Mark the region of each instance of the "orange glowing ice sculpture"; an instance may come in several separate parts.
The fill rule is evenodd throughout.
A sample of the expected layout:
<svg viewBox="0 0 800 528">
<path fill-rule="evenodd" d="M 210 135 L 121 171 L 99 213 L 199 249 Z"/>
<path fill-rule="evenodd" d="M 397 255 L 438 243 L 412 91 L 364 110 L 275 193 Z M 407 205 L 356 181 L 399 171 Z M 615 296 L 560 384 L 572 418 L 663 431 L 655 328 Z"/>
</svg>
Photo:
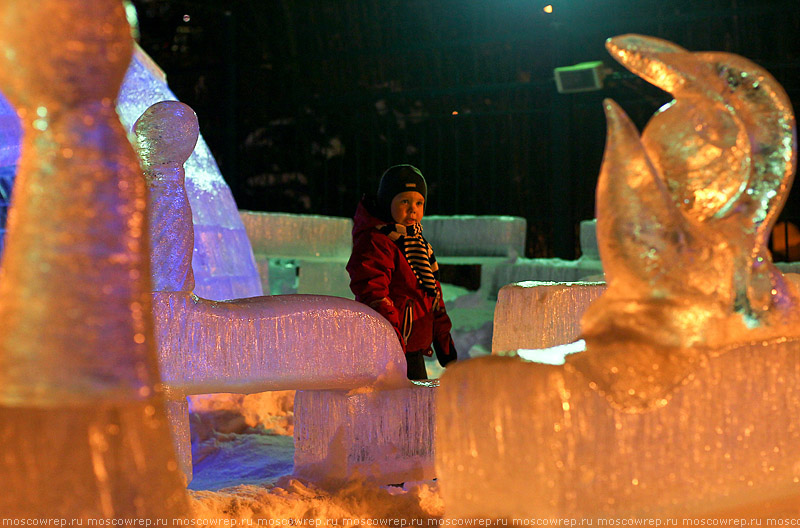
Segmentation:
<svg viewBox="0 0 800 528">
<path fill-rule="evenodd" d="M 116 0 L 14 0 L 0 3 L 0 86 L 20 115 L 25 134 L 0 277 L 0 433 L 2 441 L 0 510 L 5 517 L 104 518 L 167 518 L 185 515 L 187 500 L 166 423 L 153 340 L 145 185 L 136 156 L 115 111 L 115 99 L 132 55 L 133 42 L 124 4 Z"/>
<path fill-rule="evenodd" d="M 655 113 L 640 137 L 633 124 L 613 101 L 605 101 L 608 133 L 605 156 L 597 188 L 597 237 L 609 290 L 589 308 L 582 322 L 588 352 L 573 357 L 570 363 L 589 378 L 620 407 L 633 409 L 657 406 L 715 349 L 729 344 L 800 335 L 800 294 L 772 263 L 767 247 L 769 234 L 790 189 L 796 162 L 793 112 L 787 95 L 771 75 L 749 60 L 731 54 L 711 52 L 693 53 L 663 40 L 635 35 L 611 38 L 606 45 L 613 56 L 633 72 L 675 96 L 675 100 Z"/>
</svg>

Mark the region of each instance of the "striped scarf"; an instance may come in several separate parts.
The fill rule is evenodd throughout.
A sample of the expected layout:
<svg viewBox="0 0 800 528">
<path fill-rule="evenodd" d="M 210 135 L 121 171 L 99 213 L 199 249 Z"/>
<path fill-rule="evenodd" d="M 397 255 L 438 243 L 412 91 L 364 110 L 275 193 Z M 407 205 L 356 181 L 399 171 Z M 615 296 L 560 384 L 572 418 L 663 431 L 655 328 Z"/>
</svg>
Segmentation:
<svg viewBox="0 0 800 528">
<path fill-rule="evenodd" d="M 436 281 L 438 277 L 438 266 L 431 245 L 421 236 L 422 227 L 419 223 L 408 227 L 401 224 L 389 224 L 382 226 L 378 226 L 379 231 L 386 235 L 399 246 L 417 278 L 418 283 L 425 293 L 432 297 L 437 297 Z"/>
</svg>

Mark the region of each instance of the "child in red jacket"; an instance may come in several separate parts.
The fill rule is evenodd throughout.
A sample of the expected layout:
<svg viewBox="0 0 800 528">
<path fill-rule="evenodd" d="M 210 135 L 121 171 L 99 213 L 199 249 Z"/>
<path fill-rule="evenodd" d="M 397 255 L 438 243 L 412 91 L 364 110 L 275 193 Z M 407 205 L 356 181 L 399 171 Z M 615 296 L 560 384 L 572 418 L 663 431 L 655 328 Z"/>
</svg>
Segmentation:
<svg viewBox="0 0 800 528">
<path fill-rule="evenodd" d="M 421 235 L 421 224 L 427 192 L 426 180 L 418 169 L 410 165 L 398 165 L 388 168 L 381 178 L 375 199 L 363 198 L 358 207 L 354 218 L 352 254 L 346 267 L 351 279 L 350 287 L 357 300 L 373 308 L 386 318 L 395 328 L 406 355 L 409 379 L 428 379 L 423 356 L 432 356 L 432 346 L 442 367 L 458 358 L 450 332 L 452 324 L 446 312 L 438 279 L 438 267 L 431 246 Z"/>
</svg>

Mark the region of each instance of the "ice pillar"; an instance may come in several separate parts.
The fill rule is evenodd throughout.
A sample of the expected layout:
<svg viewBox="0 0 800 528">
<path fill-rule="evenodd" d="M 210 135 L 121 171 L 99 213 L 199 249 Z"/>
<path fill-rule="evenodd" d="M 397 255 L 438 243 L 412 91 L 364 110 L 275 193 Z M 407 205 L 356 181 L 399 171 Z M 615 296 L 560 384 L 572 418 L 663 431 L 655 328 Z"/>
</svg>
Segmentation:
<svg viewBox="0 0 800 528">
<path fill-rule="evenodd" d="M 4 455 L 0 461 L 0 477 L 7 491 L 0 495 L 0 509 L 6 517 L 121 518 L 164 518 L 184 515 L 187 503 L 167 427 L 154 347 L 151 317 L 145 186 L 136 157 L 115 111 L 115 100 L 132 52 L 133 43 L 124 5 L 116 0 L 14 0 L 0 3 L 0 86 L 20 115 L 24 138 L 0 279 L 0 435 Z"/>
<path fill-rule="evenodd" d="M 136 150 L 139 155 L 147 184 L 149 201 L 149 227 L 151 246 L 150 259 L 153 291 L 178 291 L 191 292 L 194 288 L 194 278 L 191 264 L 194 238 L 191 210 L 185 188 L 185 171 L 183 165 L 192 153 L 199 135 L 199 127 L 195 113 L 189 106 L 177 101 L 163 101 L 150 106 L 135 123 L 133 129 L 136 139 Z"/>
</svg>

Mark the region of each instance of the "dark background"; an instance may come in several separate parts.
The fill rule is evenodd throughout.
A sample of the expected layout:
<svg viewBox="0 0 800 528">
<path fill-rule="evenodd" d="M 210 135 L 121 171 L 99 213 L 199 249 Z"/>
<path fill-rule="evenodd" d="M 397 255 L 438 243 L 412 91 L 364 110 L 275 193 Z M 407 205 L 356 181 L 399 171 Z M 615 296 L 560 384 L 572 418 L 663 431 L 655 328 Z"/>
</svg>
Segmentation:
<svg viewBox="0 0 800 528">
<path fill-rule="evenodd" d="M 429 182 L 428 214 L 487 214 L 526 217 L 529 228 L 526 257 L 578 257 L 578 222 L 594 217 L 594 192 L 606 135 L 601 99 L 615 98 L 639 127 L 670 97 L 628 73 L 608 55 L 603 46 L 607 37 L 632 32 L 664 38 L 691 50 L 727 51 L 745 56 L 769 70 L 787 90 L 796 109 L 800 107 L 800 1 L 766 0 L 554 0 L 552 15 L 542 11 L 547 2 L 534 0 L 134 0 L 140 22 L 140 44 L 165 71 L 173 93 L 196 110 L 202 131 L 241 209 L 351 217 L 362 193 L 373 191 L 381 172 L 391 164 L 412 163 L 421 169 Z M 557 94 L 552 69 L 601 59 L 611 71 L 601 91 Z M 799 190 L 794 190 L 782 218 L 800 217 Z"/>
</svg>

